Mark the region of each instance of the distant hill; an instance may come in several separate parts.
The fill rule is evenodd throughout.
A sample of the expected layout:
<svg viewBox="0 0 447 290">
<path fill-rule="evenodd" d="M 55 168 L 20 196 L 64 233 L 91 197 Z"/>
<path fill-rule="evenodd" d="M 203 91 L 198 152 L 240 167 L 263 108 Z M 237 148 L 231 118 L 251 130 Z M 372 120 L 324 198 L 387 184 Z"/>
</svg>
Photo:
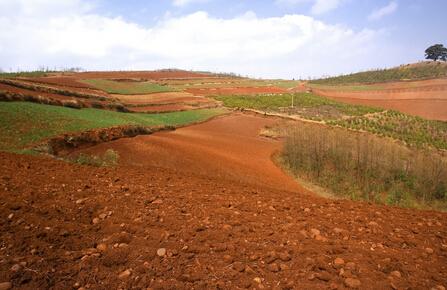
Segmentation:
<svg viewBox="0 0 447 290">
<path fill-rule="evenodd" d="M 443 62 L 420 62 L 418 63 L 410 64 L 388 69 L 374 70 L 339 76 L 320 79 L 311 81 L 309 83 L 327 85 L 340 85 L 366 83 L 376 83 L 396 81 L 429 79 L 447 77 L 447 63 Z"/>
</svg>

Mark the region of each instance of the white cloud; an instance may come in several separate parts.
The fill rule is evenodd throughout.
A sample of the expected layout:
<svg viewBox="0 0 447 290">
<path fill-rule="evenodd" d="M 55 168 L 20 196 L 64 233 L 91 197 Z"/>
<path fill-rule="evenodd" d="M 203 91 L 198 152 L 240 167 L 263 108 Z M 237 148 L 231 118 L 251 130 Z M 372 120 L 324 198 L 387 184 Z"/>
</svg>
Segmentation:
<svg viewBox="0 0 447 290">
<path fill-rule="evenodd" d="M 180 7 L 181 7 L 196 3 L 202 3 L 209 2 L 209 0 L 173 0 L 172 4 L 175 6 Z"/>
<path fill-rule="evenodd" d="M 308 16 L 298 15 L 285 15 L 281 17 L 259 18 L 252 12 L 229 19 L 214 18 L 205 12 L 198 12 L 179 17 L 167 16 L 151 27 L 144 27 L 121 18 L 113 18 L 95 14 L 83 6 L 83 0 L 67 0 L 61 1 L 35 0 L 31 6 L 29 1 L 15 1 L 11 4 L 4 0 L 0 0 L 0 64 L 3 69 L 33 69 L 40 66 L 59 67 L 79 66 L 91 70 L 132 69 L 156 69 L 173 67 L 188 69 L 234 72 L 257 77 L 271 77 L 296 78 L 301 76 L 330 74 L 355 71 L 377 65 L 374 58 L 378 50 L 376 44 L 380 43 L 381 33 L 373 30 L 354 31 L 346 27 L 327 24 Z"/>
<path fill-rule="evenodd" d="M 336 9 L 337 8 L 345 1 L 343 0 L 276 0 L 275 2 L 279 5 L 288 5 L 290 6 L 297 5 L 305 3 L 312 3 L 311 12 L 311 13 L 316 15 L 323 14 Z"/>
<path fill-rule="evenodd" d="M 398 4 L 396 1 L 392 1 L 387 5 L 385 6 L 375 10 L 368 16 L 368 18 L 370 21 L 379 20 L 385 16 L 389 15 L 395 12 L 398 8 Z"/>
</svg>

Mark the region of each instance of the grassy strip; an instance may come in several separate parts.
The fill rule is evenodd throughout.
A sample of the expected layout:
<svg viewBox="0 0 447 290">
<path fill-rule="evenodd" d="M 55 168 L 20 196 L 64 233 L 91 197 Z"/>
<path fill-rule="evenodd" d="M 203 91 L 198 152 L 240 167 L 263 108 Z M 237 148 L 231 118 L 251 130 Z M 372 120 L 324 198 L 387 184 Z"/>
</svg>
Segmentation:
<svg viewBox="0 0 447 290">
<path fill-rule="evenodd" d="M 43 77 L 47 76 L 47 72 L 43 71 L 32 71 L 28 72 L 10 72 L 12 73 L 2 72 L 0 74 L 0 78 L 6 78 L 25 77 Z"/>
<path fill-rule="evenodd" d="M 71 132 L 77 132 L 94 129 L 123 125 L 137 125 L 144 126 L 167 125 L 180 125 L 202 121 L 225 112 L 221 109 L 209 109 L 159 114 L 129 113 L 123 113 L 94 109 L 85 109 L 79 110 L 62 107 L 45 105 L 23 102 L 0 102 L 0 129 L 2 133 L 0 137 L 0 150 L 4 151 L 21 152 L 32 144 L 48 138 L 54 137 L 61 134 Z"/>
<path fill-rule="evenodd" d="M 415 80 L 435 78 L 446 77 L 447 75 L 447 65 L 442 63 L 428 63 L 424 64 L 405 66 L 389 69 L 377 70 L 362 72 L 316 80 L 311 81 L 310 84 L 329 85 L 339 85 L 365 83 L 373 83 L 394 81 L 407 80 Z"/>
<path fill-rule="evenodd" d="M 40 92 L 57 94 L 87 99 L 95 99 L 103 101 L 110 99 L 108 97 L 93 94 L 89 94 L 72 90 L 61 89 L 50 85 L 46 85 L 35 83 L 31 83 L 10 79 L 0 79 L 0 83 L 1 83 L 19 88 Z"/>
<path fill-rule="evenodd" d="M 186 83 L 172 84 L 170 85 L 178 89 L 199 88 L 225 88 L 248 87 L 268 87 L 272 86 L 286 89 L 293 88 L 298 86 L 300 82 L 299 81 L 285 80 L 265 80 L 243 79 L 237 79 L 230 81 L 226 80 L 222 81 L 217 79 L 218 80 L 209 80 L 202 83 Z"/>
<path fill-rule="evenodd" d="M 410 148 L 386 138 L 382 138 L 369 133 L 355 132 L 340 128 L 332 128 L 315 124 L 304 124 L 289 129 L 282 154 L 281 159 L 286 167 L 297 176 L 331 190 L 335 195 L 352 198 L 407 207 L 431 206 L 447 210 L 447 154 L 434 150 L 423 150 Z"/>
<path fill-rule="evenodd" d="M 81 81 L 96 88 L 97 88 L 112 94 L 124 94 L 128 95 L 137 94 L 146 94 L 164 92 L 171 92 L 176 90 L 172 88 L 167 86 L 165 86 L 150 82 L 122 82 L 117 81 L 102 79 L 89 79 Z"/>
</svg>

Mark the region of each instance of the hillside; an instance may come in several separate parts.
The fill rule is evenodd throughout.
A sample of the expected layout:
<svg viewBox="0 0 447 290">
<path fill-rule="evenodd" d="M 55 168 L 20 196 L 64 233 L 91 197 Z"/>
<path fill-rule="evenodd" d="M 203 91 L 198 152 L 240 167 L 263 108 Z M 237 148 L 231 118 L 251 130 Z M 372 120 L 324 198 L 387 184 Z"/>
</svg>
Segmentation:
<svg viewBox="0 0 447 290">
<path fill-rule="evenodd" d="M 421 63 L 410 64 L 388 69 L 383 69 L 367 71 L 333 77 L 319 79 L 310 81 L 311 84 L 328 85 L 337 85 L 378 83 L 385 82 L 411 80 L 416 80 L 440 78 L 447 77 L 447 63 L 437 62 L 419 62 Z"/>
</svg>

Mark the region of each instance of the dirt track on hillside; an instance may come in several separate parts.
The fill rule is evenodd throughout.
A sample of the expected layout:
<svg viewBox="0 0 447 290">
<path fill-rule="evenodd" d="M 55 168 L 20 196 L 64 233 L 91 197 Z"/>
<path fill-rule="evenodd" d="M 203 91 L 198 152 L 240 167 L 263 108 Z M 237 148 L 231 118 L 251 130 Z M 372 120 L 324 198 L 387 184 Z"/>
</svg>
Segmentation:
<svg viewBox="0 0 447 290">
<path fill-rule="evenodd" d="M 351 287 L 362 289 L 430 289 L 447 285 L 447 213 L 403 209 L 342 200 L 329 200 L 305 193 L 278 169 L 273 169 L 269 155 L 280 147 L 280 143 L 257 136 L 258 129 L 275 121 L 259 117 L 235 115 L 216 119 L 210 122 L 177 130 L 171 133 L 119 140 L 108 144 L 120 151 L 123 164 L 116 168 L 97 168 L 70 164 L 46 158 L 0 153 L 0 283 L 9 282 L 18 289 L 164 289 L 344 289 Z M 93 149 L 101 151 L 109 145 L 104 144 Z"/>
</svg>

